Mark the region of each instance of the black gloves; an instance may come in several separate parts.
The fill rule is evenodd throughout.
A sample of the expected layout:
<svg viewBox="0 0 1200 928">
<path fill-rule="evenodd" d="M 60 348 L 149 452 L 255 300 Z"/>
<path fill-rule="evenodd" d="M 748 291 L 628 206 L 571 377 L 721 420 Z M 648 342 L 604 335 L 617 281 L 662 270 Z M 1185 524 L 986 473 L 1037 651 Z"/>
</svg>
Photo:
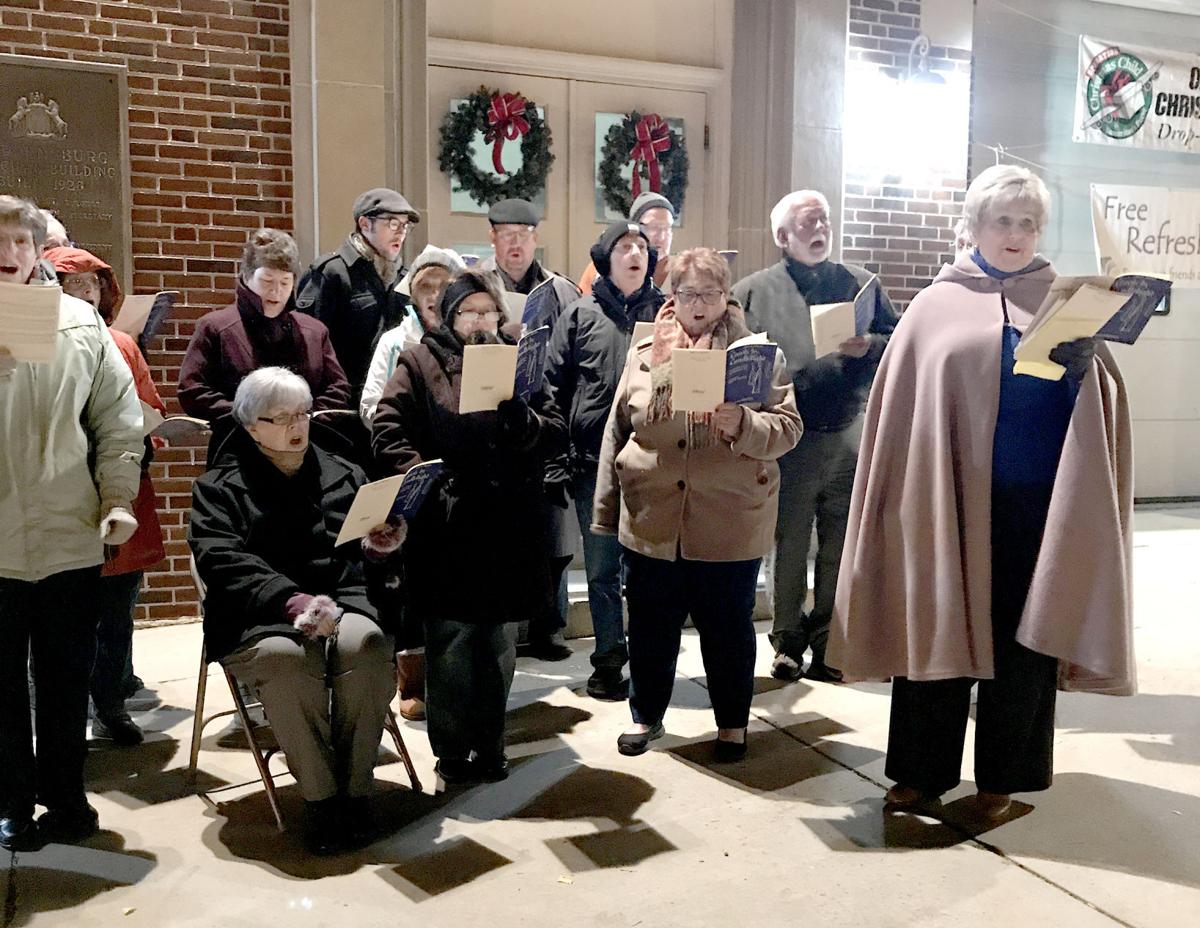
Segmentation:
<svg viewBox="0 0 1200 928">
<path fill-rule="evenodd" d="M 1059 344 L 1050 352 L 1049 359 L 1067 369 L 1067 377 L 1075 383 L 1080 383 L 1088 371 L 1095 356 L 1096 340 L 1093 336 Z"/>
<path fill-rule="evenodd" d="M 569 481 L 565 479 L 552 481 L 548 479 L 544 483 L 544 496 L 547 502 L 559 508 L 568 508 L 570 504 Z"/>
<path fill-rule="evenodd" d="M 507 446 L 522 448 L 531 444 L 536 438 L 539 426 L 537 417 L 523 398 L 512 398 L 500 402 L 497 409 L 500 426 L 500 438 Z"/>
</svg>

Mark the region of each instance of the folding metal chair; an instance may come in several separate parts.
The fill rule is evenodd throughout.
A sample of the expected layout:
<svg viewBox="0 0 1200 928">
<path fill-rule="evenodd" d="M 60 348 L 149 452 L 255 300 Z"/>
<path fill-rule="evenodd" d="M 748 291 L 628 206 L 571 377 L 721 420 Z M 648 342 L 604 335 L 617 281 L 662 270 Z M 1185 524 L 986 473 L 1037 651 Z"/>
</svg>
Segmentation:
<svg viewBox="0 0 1200 928">
<path fill-rule="evenodd" d="M 279 749 L 273 747 L 263 748 L 258 736 L 263 726 L 256 726 L 249 713 L 249 709 L 262 708 L 259 701 L 247 702 L 234 675 L 221 663 L 221 668 L 229 688 L 234 708 L 217 712 L 205 717 L 204 710 L 209 662 L 206 645 L 202 643 L 187 780 L 193 784 L 196 779 L 199 752 L 204 729 L 212 722 L 219 718 L 236 715 L 239 719 L 279 830 L 285 830 L 273 774 L 269 768 L 270 757 Z M 419 792 L 422 787 L 412 760 L 405 744 L 395 716 L 389 704 L 386 714 L 384 728 L 391 736 L 399 756 L 406 769 L 413 790 Z M 190 561 L 190 571 L 199 599 L 203 605 L 205 586 L 199 577 L 194 557 Z"/>
</svg>

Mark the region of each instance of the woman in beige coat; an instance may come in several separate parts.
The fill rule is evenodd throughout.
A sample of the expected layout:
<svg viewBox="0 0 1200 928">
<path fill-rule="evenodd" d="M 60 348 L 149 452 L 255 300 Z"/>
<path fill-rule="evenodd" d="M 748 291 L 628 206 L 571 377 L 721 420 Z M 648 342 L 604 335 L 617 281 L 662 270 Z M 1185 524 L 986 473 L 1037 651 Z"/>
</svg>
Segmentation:
<svg viewBox="0 0 1200 928">
<path fill-rule="evenodd" d="M 1114 694 L 1132 694 L 1134 682 L 1130 613 L 1131 453 L 1129 413 L 1120 372 L 1103 342 L 1087 339 L 1058 345 L 1049 356 L 1066 370 L 1058 381 L 1015 373 L 1013 349 L 1036 316 L 1056 274 L 1035 249 L 1051 206 L 1045 185 L 1026 169 L 1003 165 L 984 170 L 966 192 L 965 215 L 974 250 L 963 254 L 911 303 L 890 341 L 870 396 L 836 601 L 828 658 L 851 680 L 894 679 L 886 774 L 897 782 L 886 797 L 893 808 L 913 807 L 933 800 L 958 785 L 973 683 L 980 681 L 975 733 L 975 776 L 981 812 L 999 818 L 1009 809 L 1011 793 L 1046 789 L 1051 783 L 1056 687 Z"/>
<path fill-rule="evenodd" d="M 617 739 L 621 754 L 638 755 L 664 733 L 663 718 L 671 696 L 682 627 L 689 614 L 700 634 L 701 649 L 718 730 L 714 756 L 720 761 L 738 761 L 745 753 L 755 654 L 752 614 L 760 560 L 772 546 L 777 515 L 779 472 L 776 460 L 798 443 L 802 426 L 780 351 L 776 353 L 772 381 L 765 404 L 721 404 L 708 414 L 674 412 L 672 405 L 672 351 L 677 348 L 722 349 L 748 333 L 740 307 L 728 298 L 730 282 L 727 262 L 712 249 L 696 248 L 674 258 L 669 281 L 674 295 L 657 313 L 654 334 L 633 346 L 617 390 L 602 446 L 592 532 L 618 535 L 627 567 L 626 591 L 629 613 L 630 702 L 634 725 Z"/>
</svg>

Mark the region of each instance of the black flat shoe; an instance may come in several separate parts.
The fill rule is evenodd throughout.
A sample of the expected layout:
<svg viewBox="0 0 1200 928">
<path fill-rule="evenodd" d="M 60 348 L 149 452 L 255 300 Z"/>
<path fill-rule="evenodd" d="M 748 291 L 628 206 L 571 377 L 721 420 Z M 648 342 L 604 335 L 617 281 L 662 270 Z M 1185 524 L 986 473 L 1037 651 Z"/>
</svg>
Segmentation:
<svg viewBox="0 0 1200 928">
<path fill-rule="evenodd" d="M 665 732 L 663 725 L 659 722 L 649 728 L 646 732 L 621 734 L 617 740 L 618 750 L 622 755 L 631 756 L 637 756 L 646 752 L 651 741 L 661 738 Z"/>
<path fill-rule="evenodd" d="M 458 784 L 471 783 L 477 780 L 477 767 L 467 758 L 440 758 L 435 765 L 435 773 L 447 784 Z"/>
<path fill-rule="evenodd" d="M 714 741 L 714 747 L 713 760 L 718 763 L 732 763 L 742 760 L 747 754 L 747 741 L 744 736 L 743 741 L 739 742 L 724 740 L 719 738 Z"/>
<path fill-rule="evenodd" d="M 804 677 L 809 680 L 817 682 L 826 682 L 835 684 L 839 684 L 843 682 L 843 676 L 842 672 L 823 663 L 814 661 L 804 673 Z"/>
<path fill-rule="evenodd" d="M 43 843 L 37 825 L 31 816 L 20 818 L 0 818 L 0 848 L 15 852 L 39 850 Z"/>
<path fill-rule="evenodd" d="M 506 756 L 502 754 L 497 758 L 490 758 L 476 757 L 472 762 L 475 769 L 476 778 L 485 782 L 494 783 L 506 780 L 510 772 L 510 764 Z"/>
<path fill-rule="evenodd" d="M 43 843 L 57 843 L 70 844 L 87 839 L 99 831 L 98 814 L 95 809 L 85 802 L 82 806 L 76 807 L 49 809 L 38 818 L 37 824 Z"/>
<path fill-rule="evenodd" d="M 135 746 L 144 743 L 144 733 L 126 712 L 120 715 L 104 718 L 96 717 L 92 723 L 92 735 L 93 739 L 110 740 L 117 746 Z"/>
<path fill-rule="evenodd" d="M 377 830 L 370 808 L 370 797 L 342 797 L 341 806 L 343 841 L 347 849 L 358 849 L 371 844 L 376 838 Z"/>
<path fill-rule="evenodd" d="M 526 656 L 539 660 L 550 662 L 556 662 L 568 659 L 573 655 L 573 650 L 567 645 L 561 630 L 549 635 L 541 635 L 532 637 L 523 650 Z"/>
</svg>

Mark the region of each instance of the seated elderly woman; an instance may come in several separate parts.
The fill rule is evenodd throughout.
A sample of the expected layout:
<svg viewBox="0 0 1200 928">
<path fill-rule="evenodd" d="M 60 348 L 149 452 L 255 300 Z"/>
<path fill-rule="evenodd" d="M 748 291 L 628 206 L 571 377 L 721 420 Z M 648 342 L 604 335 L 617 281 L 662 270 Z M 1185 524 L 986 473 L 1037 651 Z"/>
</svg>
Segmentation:
<svg viewBox="0 0 1200 928">
<path fill-rule="evenodd" d="M 306 803 L 306 840 L 313 851 L 321 854 L 366 841 L 371 832 L 368 800 L 373 788 L 373 770 L 393 684 L 393 646 L 367 590 L 367 566 L 357 543 L 335 547 L 336 537 L 365 475 L 358 468 L 309 444 L 311 395 L 304 379 L 282 368 L 268 366 L 251 373 L 238 385 L 232 412 L 239 427 L 213 468 L 195 482 L 188 538 L 205 585 L 204 632 L 208 658 L 221 661 L 239 680 L 256 690 Z M 399 546 L 403 529 L 381 527 L 363 542 L 369 554 L 383 556 Z"/>
<path fill-rule="evenodd" d="M 638 755 L 664 733 L 663 720 L 671 696 L 683 622 L 690 615 L 698 631 L 718 733 L 714 754 L 718 761 L 734 761 L 744 757 L 756 650 L 752 617 L 760 560 L 772 547 L 778 508 L 779 469 L 776 460 L 795 446 L 803 430 L 781 351 L 776 351 L 772 380 L 765 404 L 720 403 L 711 413 L 676 412 L 672 403 L 672 354 L 675 349 L 722 349 L 748 333 L 740 307 L 729 299 L 729 271 L 727 261 L 712 249 L 695 247 L 674 258 L 669 281 L 673 295 L 658 312 L 653 335 L 634 345 L 619 383 L 603 441 L 591 531 L 619 537 L 627 567 L 626 596 L 629 612 L 630 704 L 634 725 L 617 739 L 621 754 Z"/>
<path fill-rule="evenodd" d="M 869 402 L 837 595 L 829 658 L 851 680 L 893 680 L 886 774 L 896 782 L 886 799 L 896 810 L 931 803 L 959 783 L 973 684 L 978 681 L 974 766 L 979 812 L 998 819 L 1008 811 L 1013 792 L 1044 790 L 1051 784 L 1056 687 L 1128 695 L 1134 686 L 1129 588 L 1132 502 L 1130 422 L 1122 376 L 1104 343 L 1088 339 L 1060 344 L 1049 356 L 1064 368 L 1058 381 L 1015 372 L 1014 348 L 1038 311 L 1057 273 L 1036 248 L 1049 216 L 1050 200 L 1046 185 L 1027 169 L 999 164 L 980 173 L 966 193 L 964 211 L 971 247 L 911 301 L 883 359 Z"/>
<path fill-rule="evenodd" d="M 217 449 L 234 424 L 227 420 L 239 382 L 251 371 L 268 366 L 284 367 L 300 375 L 310 387 L 315 411 L 349 408 L 350 391 L 346 376 L 334 353 L 326 326 L 311 316 L 295 312 L 294 282 L 299 265 L 297 245 L 288 233 L 264 228 L 253 233 L 245 246 L 233 305 L 206 314 L 198 323 L 181 366 L 178 399 L 185 413 L 215 423 L 210 448 Z"/>
<path fill-rule="evenodd" d="M 427 334 L 420 344 L 400 354 L 373 421 L 372 442 L 377 461 L 388 473 L 403 473 L 425 460 L 443 459 L 442 479 L 412 523 L 404 558 L 410 616 L 425 627 L 428 733 L 441 779 L 447 783 L 503 780 L 509 772 L 504 750 L 505 709 L 515 667 L 516 622 L 553 607 L 542 506 L 544 461 L 565 446 L 564 427 L 543 417 L 540 392 L 529 405 L 521 399 L 504 400 L 497 411 L 458 414 L 465 346 L 513 342 L 494 275 L 467 269 L 450 282 L 442 298 L 443 325 Z"/>
</svg>

